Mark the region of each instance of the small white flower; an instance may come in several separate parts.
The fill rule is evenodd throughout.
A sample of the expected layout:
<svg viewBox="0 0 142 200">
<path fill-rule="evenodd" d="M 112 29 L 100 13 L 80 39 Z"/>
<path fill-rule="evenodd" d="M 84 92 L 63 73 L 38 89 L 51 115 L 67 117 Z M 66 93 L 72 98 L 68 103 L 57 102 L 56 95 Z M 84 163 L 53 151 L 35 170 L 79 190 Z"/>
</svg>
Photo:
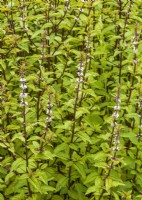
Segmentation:
<svg viewBox="0 0 142 200">
<path fill-rule="evenodd" d="M 138 133 L 140 134 L 137 134 L 137 137 L 140 138 L 142 137 L 142 134 Z"/>
<path fill-rule="evenodd" d="M 117 138 L 119 138 L 119 136 L 120 135 L 116 134 L 112 137 Z"/>
<path fill-rule="evenodd" d="M 136 41 L 134 41 L 133 44 L 136 45 L 139 43 Z"/>
<path fill-rule="evenodd" d="M 4 30 L 2 30 L 5 35 L 6 33 L 6 31 Z"/>
<path fill-rule="evenodd" d="M 83 78 L 81 77 L 79 78 L 77 78 L 77 82 L 80 83 L 81 83 L 83 82 Z"/>
<path fill-rule="evenodd" d="M 86 63 L 89 63 L 90 61 L 90 59 L 88 59 L 87 58 Z"/>
<path fill-rule="evenodd" d="M 28 94 L 29 93 L 20 93 L 20 97 L 22 98 L 26 98 Z"/>
<path fill-rule="evenodd" d="M 119 140 L 114 140 L 113 143 L 115 144 L 119 144 L 120 143 Z"/>
<path fill-rule="evenodd" d="M 114 147 L 113 146 L 112 151 L 119 151 L 121 149 L 118 147 Z"/>
<path fill-rule="evenodd" d="M 52 118 L 51 117 L 47 117 L 46 120 L 46 122 L 51 122 L 52 120 Z"/>
<path fill-rule="evenodd" d="M 135 64 L 139 63 L 137 62 L 139 61 L 134 59 L 133 62 Z"/>
<path fill-rule="evenodd" d="M 53 106 L 53 104 L 49 103 L 47 105 L 48 108 L 52 108 Z"/>
<path fill-rule="evenodd" d="M 24 31 L 28 31 L 29 30 L 28 26 L 25 26 Z"/>
<path fill-rule="evenodd" d="M 82 8 L 78 8 L 78 10 L 83 12 L 83 9 Z"/>
<path fill-rule="evenodd" d="M 79 77 L 83 77 L 83 73 L 79 72 L 77 72 L 77 73 Z"/>
<path fill-rule="evenodd" d="M 20 85 L 20 88 L 24 90 L 24 89 L 28 88 L 27 87 L 24 83 Z"/>
<path fill-rule="evenodd" d="M 113 117 L 117 119 L 119 116 L 120 115 L 116 112 L 115 111 L 112 115 Z"/>
<path fill-rule="evenodd" d="M 46 112 L 47 115 L 52 114 L 52 110 L 48 109 Z"/>
<path fill-rule="evenodd" d="M 138 49 L 134 47 L 133 50 L 134 53 L 137 53 L 138 51 Z"/>
<path fill-rule="evenodd" d="M 24 78 L 20 78 L 20 82 L 26 82 L 26 79 Z"/>
<path fill-rule="evenodd" d="M 23 105 L 28 106 L 28 102 L 21 101 L 20 104 L 21 106 L 25 106 Z"/>
<path fill-rule="evenodd" d="M 83 71 L 84 69 L 84 67 L 80 67 L 79 66 L 78 71 Z"/>
<path fill-rule="evenodd" d="M 24 17 L 20 19 L 23 21 L 26 21 L 26 18 Z"/>
<path fill-rule="evenodd" d="M 76 17 L 74 19 L 77 21 L 80 19 Z"/>
<path fill-rule="evenodd" d="M 116 122 L 112 122 L 111 125 L 111 127 L 114 127 L 118 124 Z"/>
<path fill-rule="evenodd" d="M 111 164 L 109 165 L 108 166 L 109 169 L 113 169 L 113 167 Z"/>
<path fill-rule="evenodd" d="M 90 46 L 86 46 L 86 49 L 92 48 Z"/>
<path fill-rule="evenodd" d="M 118 105 L 116 106 L 114 106 L 114 110 L 116 111 L 120 110 L 120 106 Z"/>
<path fill-rule="evenodd" d="M 65 6 L 65 10 L 70 10 L 70 6 Z"/>
<path fill-rule="evenodd" d="M 116 103 L 121 103 L 121 100 L 117 98 L 116 101 Z"/>
</svg>

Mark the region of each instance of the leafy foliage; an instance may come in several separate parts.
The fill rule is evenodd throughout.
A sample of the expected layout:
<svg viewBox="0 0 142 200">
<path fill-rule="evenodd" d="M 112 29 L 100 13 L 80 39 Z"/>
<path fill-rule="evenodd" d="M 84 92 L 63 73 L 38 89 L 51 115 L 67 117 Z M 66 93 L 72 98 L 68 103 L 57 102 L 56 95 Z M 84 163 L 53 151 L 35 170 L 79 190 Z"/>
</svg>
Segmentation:
<svg viewBox="0 0 142 200">
<path fill-rule="evenodd" d="M 0 92 L 1 96 L 0 101 L 1 108 L 0 113 L 1 117 L 0 122 L 1 127 L 0 132 L 0 199 L 23 200 L 65 200 L 73 200 L 130 199 L 137 200 L 142 198 L 142 165 L 141 161 L 142 155 L 141 147 L 142 127 L 142 96 L 141 83 L 142 71 L 141 66 L 142 60 L 141 56 L 142 50 L 141 33 L 142 17 L 140 0 L 134 1 L 121 0 L 117 1 L 69 0 L 62 1 L 52 0 L 36 0 L 32 1 L 24 0 L 1 0 L 0 5 Z"/>
</svg>

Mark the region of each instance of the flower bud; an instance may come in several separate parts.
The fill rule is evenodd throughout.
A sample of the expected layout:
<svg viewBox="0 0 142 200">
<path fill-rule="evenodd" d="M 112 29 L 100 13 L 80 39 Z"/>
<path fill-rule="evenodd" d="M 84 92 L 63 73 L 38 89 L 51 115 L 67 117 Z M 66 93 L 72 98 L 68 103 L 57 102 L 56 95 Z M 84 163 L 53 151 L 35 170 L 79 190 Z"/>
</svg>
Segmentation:
<svg viewBox="0 0 142 200">
<path fill-rule="evenodd" d="M 24 78 L 20 78 L 20 82 L 26 82 L 26 79 Z"/>
<path fill-rule="evenodd" d="M 28 87 L 23 83 L 20 85 L 20 88 L 24 90 L 25 89 Z"/>
<path fill-rule="evenodd" d="M 113 146 L 112 151 L 119 151 L 121 149 L 118 147 L 114 147 Z"/>
<path fill-rule="evenodd" d="M 115 111 L 112 115 L 113 117 L 117 119 L 119 116 L 120 115 L 116 112 Z"/>
<path fill-rule="evenodd" d="M 20 97 L 22 98 L 26 98 L 28 94 L 29 93 L 20 93 Z"/>
<path fill-rule="evenodd" d="M 47 117 L 46 120 L 46 122 L 51 122 L 52 120 L 52 118 L 51 117 Z"/>
<path fill-rule="evenodd" d="M 116 111 L 120 110 L 120 106 L 118 105 L 116 106 L 114 106 L 114 110 Z"/>
</svg>

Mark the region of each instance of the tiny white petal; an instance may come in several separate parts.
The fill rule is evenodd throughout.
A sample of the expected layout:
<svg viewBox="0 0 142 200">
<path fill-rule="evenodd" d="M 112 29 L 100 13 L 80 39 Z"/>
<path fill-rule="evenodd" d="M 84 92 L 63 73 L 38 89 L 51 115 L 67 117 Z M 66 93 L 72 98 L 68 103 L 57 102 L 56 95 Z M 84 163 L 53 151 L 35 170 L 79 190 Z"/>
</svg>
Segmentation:
<svg viewBox="0 0 142 200">
<path fill-rule="evenodd" d="M 113 146 L 112 151 L 119 151 L 120 150 L 119 147 L 114 147 Z"/>
<path fill-rule="evenodd" d="M 116 106 L 114 106 L 114 110 L 116 111 L 120 110 L 120 106 L 118 105 Z"/>
<path fill-rule="evenodd" d="M 116 126 L 117 123 L 116 122 L 112 122 L 111 124 L 111 128 L 112 127 Z"/>
<path fill-rule="evenodd" d="M 52 114 L 52 110 L 48 109 L 46 112 L 46 114 Z"/>
<path fill-rule="evenodd" d="M 117 134 L 116 134 L 112 137 L 117 138 L 120 136 Z"/>
<path fill-rule="evenodd" d="M 120 143 L 119 140 L 114 140 L 113 143 L 115 144 L 119 144 Z"/>
<path fill-rule="evenodd" d="M 48 108 L 52 108 L 53 106 L 53 104 L 49 103 L 47 105 Z"/>
<path fill-rule="evenodd" d="M 139 61 L 134 59 L 133 62 L 135 64 L 139 63 L 137 62 Z"/>
<path fill-rule="evenodd" d="M 28 106 L 28 102 L 21 101 L 20 104 L 21 106 L 25 106 L 23 105 Z"/>
<path fill-rule="evenodd" d="M 121 103 L 121 100 L 120 99 L 116 99 L 116 103 Z"/>
<path fill-rule="evenodd" d="M 137 50 L 134 46 L 133 52 L 136 53 L 138 52 L 138 48 Z"/>
<path fill-rule="evenodd" d="M 83 78 L 81 77 L 79 78 L 77 78 L 77 82 L 80 83 L 81 83 L 83 82 Z"/>
<path fill-rule="evenodd" d="M 136 45 L 139 43 L 136 41 L 134 41 L 133 44 Z"/>
<path fill-rule="evenodd" d="M 20 78 L 20 82 L 26 82 L 26 79 L 24 78 Z"/>
<path fill-rule="evenodd" d="M 84 69 L 84 67 L 80 67 L 79 66 L 78 71 L 83 71 Z"/>
<path fill-rule="evenodd" d="M 120 115 L 116 112 L 115 112 L 111 115 L 115 118 L 118 118 L 119 116 Z"/>
<path fill-rule="evenodd" d="M 24 90 L 25 89 L 28 87 L 24 84 L 22 84 L 21 83 L 20 88 Z"/>
<path fill-rule="evenodd" d="M 51 122 L 52 120 L 52 118 L 51 117 L 47 117 L 46 120 L 46 122 Z"/>
<path fill-rule="evenodd" d="M 26 98 L 28 94 L 29 93 L 20 93 L 20 97 L 22 98 Z"/>
<path fill-rule="evenodd" d="M 80 19 L 76 17 L 74 19 L 77 21 Z"/>
<path fill-rule="evenodd" d="M 90 46 L 86 46 L 86 49 L 92 48 Z"/>
<path fill-rule="evenodd" d="M 81 77 L 83 76 L 83 73 L 79 72 L 77 72 L 78 76 Z"/>
</svg>

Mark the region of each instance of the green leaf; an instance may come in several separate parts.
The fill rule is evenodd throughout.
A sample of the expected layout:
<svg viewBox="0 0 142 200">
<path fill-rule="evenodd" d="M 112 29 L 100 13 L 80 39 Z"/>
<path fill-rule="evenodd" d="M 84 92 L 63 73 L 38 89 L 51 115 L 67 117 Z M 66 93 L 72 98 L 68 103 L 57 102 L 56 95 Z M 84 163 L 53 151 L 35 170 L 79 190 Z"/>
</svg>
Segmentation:
<svg viewBox="0 0 142 200">
<path fill-rule="evenodd" d="M 20 129 L 20 126 L 12 124 L 7 126 L 7 130 L 15 130 Z"/>
<path fill-rule="evenodd" d="M 25 50 L 28 54 L 29 52 L 29 40 L 27 39 L 23 39 L 18 45 L 18 47 L 22 49 L 23 50 Z"/>
<path fill-rule="evenodd" d="M 62 178 L 61 177 L 57 183 L 56 188 L 56 192 L 60 191 L 63 187 L 66 187 L 68 182 L 68 178 L 64 176 Z"/>
<path fill-rule="evenodd" d="M 78 162 L 73 165 L 74 167 L 79 173 L 84 180 L 86 177 L 85 167 L 83 163 Z"/>
<path fill-rule="evenodd" d="M 38 192 L 42 194 L 41 184 L 40 183 L 35 177 L 30 178 L 28 179 L 29 183 L 33 186 L 35 190 L 33 191 Z"/>
<path fill-rule="evenodd" d="M 95 182 L 93 181 L 95 180 L 97 176 L 98 176 L 100 175 L 96 172 L 91 172 L 86 178 L 84 182 L 84 184 L 87 184 L 91 182 Z"/>
<path fill-rule="evenodd" d="M 45 159 L 49 159 L 53 160 L 53 159 L 55 156 L 56 155 L 51 152 L 47 150 L 46 149 L 43 153 L 45 157 Z"/>
<path fill-rule="evenodd" d="M 0 200 L 4 200 L 4 196 L 0 193 Z"/>
<path fill-rule="evenodd" d="M 54 195 L 52 198 L 52 200 L 64 200 L 61 196 L 57 195 Z"/>
<path fill-rule="evenodd" d="M 81 138 L 82 141 L 92 143 L 91 139 L 88 134 L 83 132 L 79 132 L 78 137 Z"/>
<path fill-rule="evenodd" d="M 11 172 L 7 174 L 5 178 L 5 182 L 10 181 L 8 180 L 14 176 L 16 175 L 12 172 Z"/>
<path fill-rule="evenodd" d="M 5 70 L 6 69 L 6 65 L 3 59 L 0 59 L 0 63 L 1 67 Z"/>
<path fill-rule="evenodd" d="M 31 39 L 33 39 L 40 34 L 42 34 L 44 30 L 40 29 L 40 30 L 34 32 L 32 35 Z"/>
<path fill-rule="evenodd" d="M 15 160 L 12 164 L 11 171 L 17 171 L 20 167 L 22 171 L 23 170 L 24 173 L 26 170 L 26 161 L 21 158 L 17 158 L 17 160 Z"/>
<path fill-rule="evenodd" d="M 11 194 L 15 193 L 15 191 L 18 193 L 20 193 L 24 191 L 25 185 L 27 185 L 27 181 L 24 179 L 19 180 L 19 179 L 18 175 L 14 180 L 13 179 L 5 190 L 5 194 L 6 196 Z"/>
<path fill-rule="evenodd" d="M 68 148 L 68 144 L 64 143 L 60 144 L 54 149 L 54 154 L 58 155 L 61 151 L 66 151 Z"/>
<path fill-rule="evenodd" d="M 120 200 L 119 195 L 118 197 L 117 193 L 113 192 L 113 194 L 115 198 L 115 200 Z"/>
<path fill-rule="evenodd" d="M 103 123 L 103 121 L 101 117 L 95 114 L 89 114 L 86 118 L 85 116 L 85 121 L 92 127 L 94 128 L 94 125 L 98 125 Z"/>
<path fill-rule="evenodd" d="M 81 107 L 77 109 L 76 116 L 75 115 L 76 119 L 80 118 L 83 114 L 89 113 L 88 109 L 86 108 Z"/>
<path fill-rule="evenodd" d="M 92 186 L 88 188 L 86 192 L 86 195 L 88 195 L 88 194 L 96 192 L 96 186 Z"/>
<path fill-rule="evenodd" d="M 17 133 L 13 136 L 12 141 L 13 141 L 17 139 L 22 140 L 20 141 L 25 142 L 25 138 L 24 138 L 22 133 Z"/>
<path fill-rule="evenodd" d="M 111 178 L 107 178 L 105 182 L 106 191 L 109 192 L 109 191 L 112 186 L 112 179 Z"/>
<path fill-rule="evenodd" d="M 97 153 L 93 156 L 94 161 L 95 160 L 98 161 L 105 161 L 105 159 L 107 156 L 107 154 L 102 151 Z"/>
<path fill-rule="evenodd" d="M 138 140 L 135 133 L 131 132 L 123 132 L 125 133 L 121 133 L 121 137 L 128 138 L 130 139 L 133 144 L 138 144 Z"/>
</svg>

